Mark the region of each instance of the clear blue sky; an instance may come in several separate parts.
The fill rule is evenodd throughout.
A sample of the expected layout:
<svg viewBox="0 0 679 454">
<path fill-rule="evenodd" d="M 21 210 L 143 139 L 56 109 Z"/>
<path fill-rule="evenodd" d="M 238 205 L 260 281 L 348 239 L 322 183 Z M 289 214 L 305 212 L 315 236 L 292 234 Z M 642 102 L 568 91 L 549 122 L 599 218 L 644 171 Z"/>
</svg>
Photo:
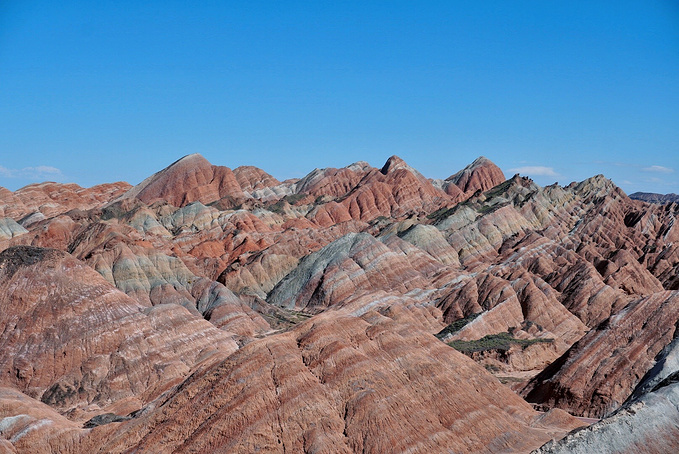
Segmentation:
<svg viewBox="0 0 679 454">
<path fill-rule="evenodd" d="M 267 1 L 62 1 L 0 0 L 0 185 L 13 190 L 31 182 L 53 180 L 87 185 L 122 180 L 135 184 L 184 155 L 198 151 L 214 164 L 229 166 L 257 165 L 280 179 L 303 176 L 315 167 L 341 167 L 361 159 L 379 167 L 394 153 L 430 178 L 445 178 L 481 155 L 489 157 L 510 176 L 518 170 L 542 184 L 567 183 L 603 172 L 626 191 L 679 192 L 679 2 L 675 0 L 605 1 Z"/>
</svg>

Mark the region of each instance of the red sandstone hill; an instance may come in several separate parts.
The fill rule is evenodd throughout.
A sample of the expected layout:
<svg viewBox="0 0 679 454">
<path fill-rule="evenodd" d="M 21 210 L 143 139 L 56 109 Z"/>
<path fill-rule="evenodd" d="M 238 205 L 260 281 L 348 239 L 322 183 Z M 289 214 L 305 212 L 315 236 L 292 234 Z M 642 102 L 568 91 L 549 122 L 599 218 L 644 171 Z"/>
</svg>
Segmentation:
<svg viewBox="0 0 679 454">
<path fill-rule="evenodd" d="M 498 167 L 483 156 L 445 180 L 429 180 L 395 155 L 379 169 L 361 161 L 340 169 L 316 169 L 299 180 L 280 181 L 251 165 L 233 169 L 213 165 L 199 155 L 189 155 L 132 187 L 122 183 L 84 188 L 53 183 L 31 185 L 14 192 L 0 189 L 0 448 L 10 452 L 254 452 L 527 452 L 581 424 L 566 413 L 610 418 L 609 427 L 634 426 L 636 433 L 626 439 L 629 453 L 653 432 L 630 411 L 644 405 L 650 413 L 671 407 L 677 320 L 676 292 L 679 288 L 679 232 L 676 227 L 677 204 L 657 205 L 631 199 L 602 175 L 565 186 L 541 187 L 518 174 L 507 181 Z M 671 437 L 679 416 L 666 411 L 657 432 Z M 607 429 L 582 432 L 589 446 L 605 446 Z M 578 437 L 547 446 L 550 452 L 578 452 Z M 672 444 L 659 441 L 654 453 Z M 550 413 L 537 414 L 529 403 Z"/>
<path fill-rule="evenodd" d="M 88 188 L 83 188 L 75 184 L 47 183 L 32 184 L 12 192 L 0 186 L 0 218 L 7 217 L 18 221 L 23 219 L 28 224 L 66 212 L 73 209 L 86 210 L 100 206 L 122 194 L 130 188 L 129 183 L 121 182 L 99 185 Z"/>
<path fill-rule="evenodd" d="M 161 171 L 148 178 L 124 194 L 121 198 L 129 198 L 134 197 L 148 204 L 159 201 L 165 201 L 175 206 L 180 207 L 195 201 L 200 201 L 206 204 L 216 201 L 225 196 L 242 197 L 242 191 L 235 175 L 229 167 L 213 166 L 200 154 L 192 154 L 177 161 Z"/>
</svg>

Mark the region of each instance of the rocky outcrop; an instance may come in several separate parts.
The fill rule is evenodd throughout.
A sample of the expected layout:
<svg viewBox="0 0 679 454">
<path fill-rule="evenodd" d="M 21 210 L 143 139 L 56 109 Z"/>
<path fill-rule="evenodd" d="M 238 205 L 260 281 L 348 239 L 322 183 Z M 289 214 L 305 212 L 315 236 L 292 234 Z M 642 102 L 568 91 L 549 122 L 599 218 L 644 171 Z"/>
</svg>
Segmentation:
<svg viewBox="0 0 679 454">
<path fill-rule="evenodd" d="M 431 258 L 424 268 L 413 268 L 403 252 L 391 250 L 388 246 L 368 234 L 361 233 L 347 235 L 302 259 L 298 267 L 285 277 L 270 293 L 267 300 L 274 305 L 298 310 L 305 309 L 315 312 L 323 308 L 339 304 L 348 299 L 370 291 L 375 288 L 390 292 L 405 293 L 416 288 L 421 288 L 427 285 L 427 281 L 422 273 L 437 270 L 438 264 Z"/>
<path fill-rule="evenodd" d="M 364 177 L 369 173 L 375 169 L 365 162 L 358 162 L 341 169 L 331 168 L 319 169 L 315 169 L 295 184 L 295 189 L 297 193 L 306 193 L 319 197 L 327 196 L 331 198 L 339 198 L 349 193 L 352 189 L 356 188 Z"/>
<path fill-rule="evenodd" d="M 0 240 L 5 239 L 9 239 L 23 234 L 29 231 L 17 223 L 11 218 L 0 218 Z"/>
<path fill-rule="evenodd" d="M 424 215 L 441 207 L 451 201 L 445 192 L 433 186 L 431 182 L 409 166 L 401 159 L 393 155 L 380 170 L 370 168 L 362 177 L 359 182 L 335 202 L 328 203 L 320 206 L 308 216 L 321 226 L 328 226 L 351 219 L 355 220 L 370 221 L 382 216 L 386 217 L 401 218 L 413 215 Z M 346 189 L 353 184 L 340 186 L 336 183 L 330 187 Z M 361 171 L 365 171 L 367 167 L 359 167 Z M 357 174 L 358 170 L 354 170 L 352 174 Z M 344 180 L 352 184 L 352 180 Z M 327 183 L 321 187 L 329 187 Z"/>
<path fill-rule="evenodd" d="M 198 361 L 210 356 L 233 352 L 237 347 L 230 335 L 188 312 L 185 308 L 172 304 L 146 308 L 113 287 L 91 268 L 66 253 L 52 249 L 19 246 L 7 249 L 0 254 L 0 350 L 0 385 L 14 388 L 76 418 L 104 408 L 115 412 L 136 410 L 184 378 Z"/>
<path fill-rule="evenodd" d="M 439 230 L 435 226 L 420 224 L 415 224 L 405 230 L 398 233 L 399 237 L 428 253 L 431 257 L 445 265 L 459 266 L 460 264 L 457 252 L 454 249 L 445 239 Z"/>
<path fill-rule="evenodd" d="M 131 451 L 251 451 L 366 452 L 446 450 L 457 452 L 526 452 L 578 425 L 563 409 L 597 417 L 617 408 L 624 422 L 637 407 L 621 403 L 630 397 L 650 408 L 658 387 L 670 389 L 673 373 L 643 376 L 673 361 L 663 353 L 676 334 L 679 279 L 679 231 L 676 227 L 677 204 L 653 205 L 632 199 L 601 175 L 571 185 L 541 187 L 519 174 L 507 180 L 495 165 L 483 157 L 445 180 L 429 180 L 395 155 L 379 169 L 361 161 L 341 169 L 316 169 L 302 179 L 280 182 L 259 168 L 244 166 L 231 171 L 191 154 L 159 172 L 120 197 L 122 185 L 83 189 L 49 182 L 12 192 L 1 189 L 0 258 L 0 386 L 0 449 L 25 452 L 29 445 L 62 452 Z M 489 375 L 489 371 L 549 413 L 538 414 Z M 671 426 L 675 413 L 668 411 L 659 431 Z"/>
<path fill-rule="evenodd" d="M 629 195 L 630 198 L 636 200 L 640 200 L 645 202 L 663 204 L 677 202 L 679 202 L 679 195 L 674 193 L 664 194 L 651 193 L 641 192 L 636 192 Z"/>
<path fill-rule="evenodd" d="M 88 431 L 82 429 L 82 425 L 72 421 L 56 412 L 53 408 L 12 388 L 0 386 L 0 452 L 13 454 L 18 453 L 36 453 L 73 452 L 85 439 Z"/>
<path fill-rule="evenodd" d="M 532 453 L 537 454 L 558 453 L 569 454 L 587 454 L 593 452 L 606 454 L 621 453 L 666 453 L 679 451 L 679 410 L 679 384 L 677 383 L 679 374 L 679 343 L 676 339 L 659 354 L 655 365 L 645 376 L 629 400 L 618 410 L 611 415 L 588 427 L 574 432 L 558 441 L 551 441 Z"/>
<path fill-rule="evenodd" d="M 635 301 L 588 333 L 566 353 L 532 380 L 522 393 L 529 402 L 550 407 L 556 406 L 581 416 L 600 417 L 619 408 L 631 394 L 641 379 L 653 365 L 655 356 L 677 336 L 676 327 L 679 321 L 679 293 L 664 291 Z"/>
<path fill-rule="evenodd" d="M 241 189 L 246 192 L 252 194 L 253 192 L 267 188 L 272 188 L 281 185 L 281 182 L 261 169 L 253 166 L 240 166 L 233 170 L 233 173 Z"/>
<path fill-rule="evenodd" d="M 102 224 L 91 226 L 91 229 L 82 233 L 85 238 L 78 238 L 79 247 L 73 249 L 74 254 L 85 259 L 97 272 L 120 290 L 134 298 L 141 304 L 148 307 L 171 303 L 180 305 L 197 315 L 201 315 L 218 327 L 242 336 L 252 336 L 269 330 L 268 324 L 248 306 L 223 285 L 195 274 L 186 265 L 173 251 L 160 249 L 144 241 L 129 241 L 129 236 L 122 236 L 116 228 Z"/>
<path fill-rule="evenodd" d="M 496 165 L 486 158 L 482 156 L 460 171 L 446 179 L 444 183 L 444 188 L 449 194 L 454 195 L 457 191 L 453 189 L 448 189 L 451 185 L 455 185 L 465 195 L 471 195 L 478 191 L 486 191 L 500 184 L 505 181 L 505 177 L 502 171 Z"/>
<path fill-rule="evenodd" d="M 663 257 L 673 257 L 673 215 L 671 207 L 645 213 L 608 180 L 599 176 L 562 188 L 555 186 L 541 188 L 528 179 L 516 176 L 489 191 L 475 196 L 453 208 L 435 212 L 430 217 L 457 253 L 466 272 L 442 274 L 438 279 L 438 305 L 447 323 L 456 323 L 474 315 L 478 316 L 453 334 L 447 333 L 446 340 L 479 341 L 486 336 L 512 332 L 525 337 L 525 327 L 528 322 L 541 328 L 527 338 L 555 340 L 551 345 L 543 344 L 518 351 L 511 349 L 497 353 L 472 355 L 488 366 L 506 371 L 535 366 L 537 371 L 556 359 L 584 334 L 621 310 L 635 299 L 663 291 L 663 281 L 671 284 L 672 271 L 663 263 L 662 281 L 657 278 L 650 263 L 659 263 L 663 260 L 654 252 L 660 243 Z M 542 352 L 527 359 L 526 351 L 534 352 L 539 348 Z M 495 362 L 499 358 L 504 364 Z"/>
</svg>

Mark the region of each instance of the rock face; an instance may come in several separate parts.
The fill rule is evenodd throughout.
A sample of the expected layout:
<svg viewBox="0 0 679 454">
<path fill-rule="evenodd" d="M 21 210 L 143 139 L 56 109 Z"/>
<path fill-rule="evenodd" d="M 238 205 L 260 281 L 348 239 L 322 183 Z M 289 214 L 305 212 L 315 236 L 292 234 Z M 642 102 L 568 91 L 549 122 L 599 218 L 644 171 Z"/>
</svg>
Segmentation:
<svg viewBox="0 0 679 454">
<path fill-rule="evenodd" d="M 340 196 L 338 200 L 322 205 L 312 213 L 312 219 L 323 227 L 349 220 L 371 221 L 381 216 L 386 217 L 401 218 L 417 214 L 421 215 L 436 210 L 450 201 L 449 197 L 441 190 L 433 186 L 431 182 L 409 166 L 401 159 L 393 155 L 380 170 L 364 167 L 359 164 L 353 165 L 341 172 L 334 173 L 331 181 L 338 177 L 342 183 L 329 181 L 327 174 L 316 183 L 313 194 L 322 191 L 321 194 L 336 197 Z M 357 185 L 353 182 L 363 173 Z M 347 177 L 351 171 L 352 177 Z"/>
<path fill-rule="evenodd" d="M 75 185 L 37 184 L 12 192 L 0 188 L 0 450 L 11 452 L 442 452 L 527 452 L 583 424 L 568 414 L 613 418 L 565 440 L 586 440 L 584 446 L 604 446 L 614 433 L 621 435 L 608 445 L 631 452 L 657 430 L 661 438 L 648 445 L 658 452 L 671 451 L 679 416 L 672 408 L 679 283 L 679 205 L 635 201 L 601 175 L 566 186 L 541 187 L 519 174 L 507 179 L 489 159 L 480 158 L 445 180 L 429 180 L 395 155 L 378 168 L 360 161 L 343 168 L 316 169 L 300 179 L 280 181 L 255 166 L 230 168 L 213 165 L 199 155 L 188 155 L 132 188 L 124 182 L 84 189 Z M 619 431 L 633 427 L 629 438 Z"/>
<path fill-rule="evenodd" d="M 679 385 L 676 380 L 679 373 L 679 343 L 676 339 L 658 355 L 656 364 L 645 376 L 629 400 L 618 410 L 611 415 L 587 428 L 570 434 L 562 440 L 549 442 L 539 449 L 534 451 L 535 454 L 550 453 L 584 454 L 593 452 L 604 453 L 666 453 L 679 451 L 679 429 L 676 422 L 679 417 Z"/>
<path fill-rule="evenodd" d="M 547 368 L 533 380 L 523 392 L 529 402 L 560 407 L 582 416 L 601 417 L 618 408 L 629 397 L 643 375 L 653 366 L 655 356 L 677 336 L 676 327 L 679 320 L 679 292 L 660 292 L 651 296 L 635 301 L 587 334 L 561 358 Z"/>
<path fill-rule="evenodd" d="M 486 191 L 502 183 L 505 179 L 503 172 L 493 163 L 485 157 L 480 157 L 471 164 L 455 174 L 448 177 L 445 181 L 446 192 L 453 194 L 458 191 L 449 188 L 454 184 L 464 194 L 473 194 L 477 191 Z"/>
<path fill-rule="evenodd" d="M 39 214 L 41 218 L 54 216 L 75 209 L 85 210 L 101 206 L 109 201 L 122 194 L 131 187 L 128 183 L 122 182 L 98 185 L 91 188 L 83 188 L 75 184 L 48 183 L 32 184 L 24 187 L 13 193 L 5 188 L 0 187 L 0 217 L 9 217 L 17 221 L 32 214 Z"/>
<path fill-rule="evenodd" d="M 346 235 L 317 252 L 309 255 L 300 262 L 299 266 L 284 278 L 269 295 L 268 301 L 273 304 L 291 309 L 308 309 L 315 311 L 317 307 L 322 308 L 341 303 L 348 299 L 371 291 L 376 287 L 388 292 L 406 293 L 412 289 L 425 287 L 427 282 L 421 272 L 428 266 L 432 272 L 439 266 L 432 260 L 424 264 L 425 268 L 418 271 L 411 267 L 406 255 L 399 251 L 394 251 L 370 235 L 364 233 Z"/>
<path fill-rule="evenodd" d="M 20 225 L 10 218 L 0 218 L 0 239 L 10 239 L 28 232 L 25 228 Z"/>
<path fill-rule="evenodd" d="M 342 197 L 358 186 L 362 179 L 370 172 L 376 170 L 368 164 L 364 162 L 358 162 L 341 169 L 330 168 L 322 169 L 316 169 L 296 183 L 296 191 L 299 193 L 306 193 L 317 196 Z"/>
<path fill-rule="evenodd" d="M 241 189 L 249 193 L 268 188 L 272 188 L 281 185 L 280 181 L 279 181 L 264 171 L 253 166 L 241 166 L 233 170 L 233 173 Z"/>
<path fill-rule="evenodd" d="M 61 411 L 77 415 L 105 408 L 128 412 L 139 408 L 185 377 L 201 356 L 234 351 L 237 347 L 229 335 L 177 305 L 168 305 L 147 309 L 110 285 L 93 269 L 64 252 L 52 249 L 19 246 L 7 249 L 0 254 L 0 326 L 4 327 L 0 340 L 0 384 L 12 387 Z"/>
<path fill-rule="evenodd" d="M 37 400 L 31 398 L 13 388 L 0 386 L 0 417 L 2 417 L 0 427 L 0 451 L 4 453 L 46 453 L 71 451 L 80 444 L 87 432 L 78 424 L 61 415 L 49 406 Z"/>
<path fill-rule="evenodd" d="M 433 336 L 402 329 L 392 320 L 376 313 L 367 313 L 361 318 L 323 314 L 289 332 L 251 343 L 223 362 L 195 374 L 152 411 L 118 426 L 101 450 L 108 452 L 135 450 L 146 452 L 188 452 L 199 450 L 218 452 L 348 452 L 427 452 L 453 449 L 457 452 L 509 452 L 530 449 L 534 441 L 526 443 L 524 435 L 529 433 L 531 440 L 545 440 L 580 423 L 567 417 L 558 424 L 551 423 L 471 361 L 438 341 Z"/>
</svg>

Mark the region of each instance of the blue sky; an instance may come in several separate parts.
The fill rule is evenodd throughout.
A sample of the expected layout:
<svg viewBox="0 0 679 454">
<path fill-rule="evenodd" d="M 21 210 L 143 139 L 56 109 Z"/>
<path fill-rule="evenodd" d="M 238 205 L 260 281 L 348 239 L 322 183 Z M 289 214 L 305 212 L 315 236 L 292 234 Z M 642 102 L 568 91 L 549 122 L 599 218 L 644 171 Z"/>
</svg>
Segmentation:
<svg viewBox="0 0 679 454">
<path fill-rule="evenodd" d="M 0 0 L 0 185 L 13 190 L 35 181 L 75 182 L 83 186 L 122 180 L 135 184 L 184 155 L 198 151 L 214 164 L 229 166 L 257 165 L 280 179 L 303 176 L 316 167 L 341 167 L 361 159 L 379 167 L 394 153 L 431 178 L 445 178 L 483 154 L 500 166 L 508 177 L 517 172 L 531 176 L 538 184 L 567 183 L 603 173 L 626 191 L 679 192 L 679 4 L 676 0 L 616 1 L 281 1 L 144 1 L 62 1 Z"/>
</svg>

